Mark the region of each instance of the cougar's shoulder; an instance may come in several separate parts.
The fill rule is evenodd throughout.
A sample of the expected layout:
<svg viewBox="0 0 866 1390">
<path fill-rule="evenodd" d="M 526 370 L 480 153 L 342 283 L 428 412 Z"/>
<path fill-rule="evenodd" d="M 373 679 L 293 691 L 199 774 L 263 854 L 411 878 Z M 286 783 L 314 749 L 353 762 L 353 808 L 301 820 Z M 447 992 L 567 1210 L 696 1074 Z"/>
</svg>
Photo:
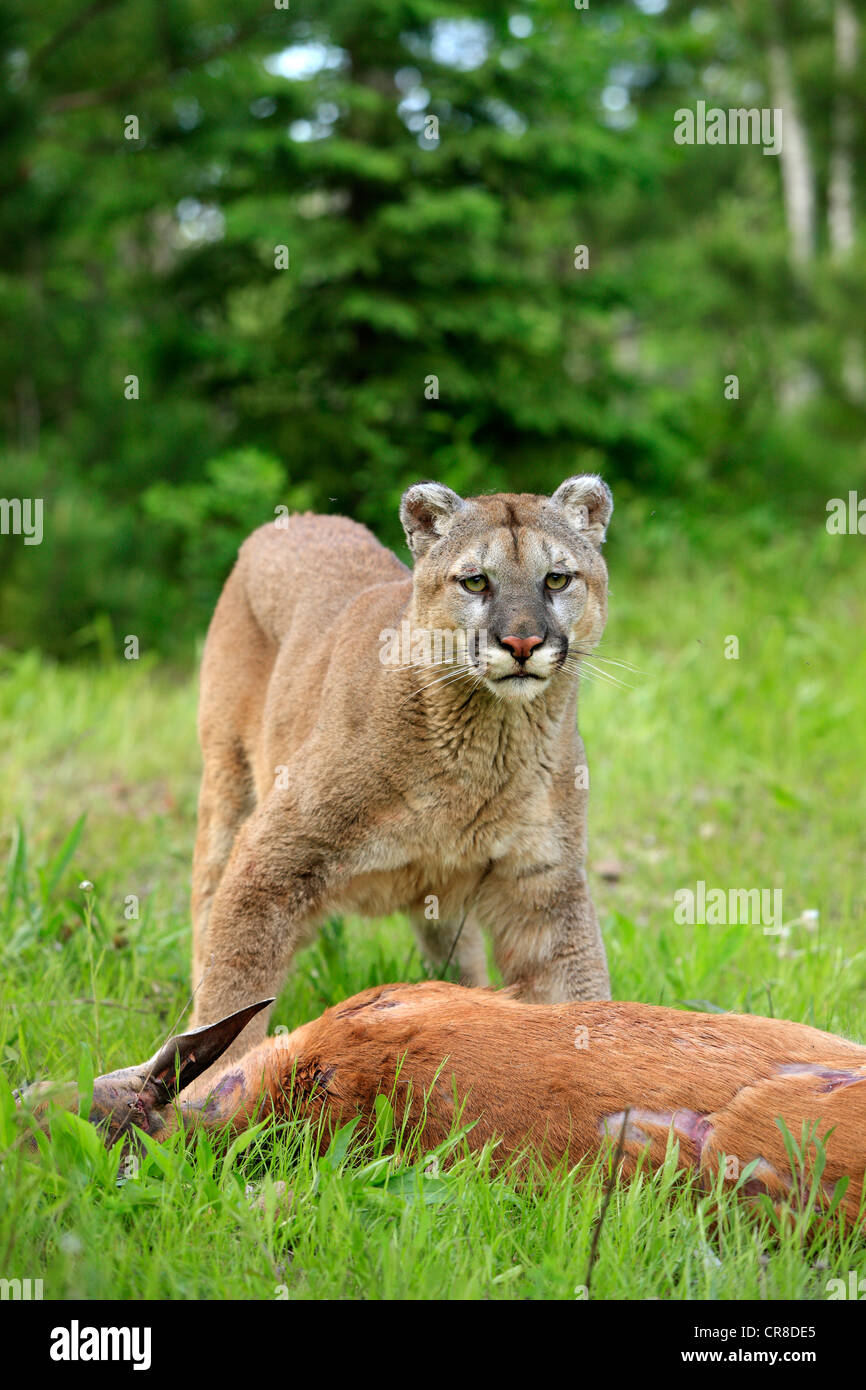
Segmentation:
<svg viewBox="0 0 866 1390">
<path fill-rule="evenodd" d="M 344 516 L 307 513 L 285 518 L 284 524 L 268 523 L 251 534 L 240 549 L 237 566 L 247 602 L 259 626 L 279 643 L 290 637 L 300 615 L 308 632 L 321 635 L 362 592 L 378 585 L 410 580 L 409 570 L 364 526 Z"/>
</svg>

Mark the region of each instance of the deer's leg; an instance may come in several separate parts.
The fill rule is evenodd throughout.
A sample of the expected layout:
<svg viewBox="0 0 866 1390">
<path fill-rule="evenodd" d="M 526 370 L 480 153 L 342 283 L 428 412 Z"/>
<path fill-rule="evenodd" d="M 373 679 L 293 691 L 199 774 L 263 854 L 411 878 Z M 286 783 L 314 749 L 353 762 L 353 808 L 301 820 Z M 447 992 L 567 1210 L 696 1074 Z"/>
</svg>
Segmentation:
<svg viewBox="0 0 866 1390">
<path fill-rule="evenodd" d="M 866 1068 L 846 1058 L 838 1064 L 796 1061 L 779 1066 L 777 1075 L 741 1088 L 723 1111 L 709 1117 L 709 1132 L 702 1152 L 702 1166 L 714 1171 L 724 1163 L 732 1181 L 752 1159 L 760 1160 L 744 1188 L 747 1196 L 765 1192 L 775 1201 L 787 1199 L 796 1207 L 814 1185 L 817 1209 L 831 1201 L 836 1183 L 846 1176 L 850 1179 L 841 1205 L 850 1221 L 855 1222 L 860 1214 L 866 1171 L 866 1147 L 862 1138 L 866 1129 Z M 780 1122 L 784 1124 L 800 1153 L 793 1173 Z M 815 1183 L 817 1140 L 826 1145 L 825 1165 Z M 803 1146 L 804 1120 L 813 1138 Z"/>
<path fill-rule="evenodd" d="M 675 1087 L 668 1108 L 653 1112 L 637 1107 L 602 1117 L 599 1129 L 613 1141 L 624 1139 L 624 1172 L 633 1173 L 642 1155 L 653 1169 L 662 1166 L 671 1135 L 678 1141 L 680 1167 L 689 1168 L 710 1186 L 720 1172 L 728 1185 L 737 1184 L 748 1164 L 755 1164 L 743 1185 L 743 1195 L 753 1199 L 764 1193 L 778 1208 L 787 1203 L 795 1210 L 810 1194 L 814 1197 L 816 1217 L 831 1201 L 838 1181 L 850 1179 L 841 1204 L 848 1221 L 858 1222 L 866 1179 L 866 1152 L 862 1137 L 866 1127 L 866 1067 L 845 1059 L 839 1062 L 795 1061 L 778 1065 L 775 1075 L 751 1081 L 745 1075 L 729 1104 L 719 1111 L 704 1113 L 677 1105 Z M 780 1124 L 784 1125 L 799 1152 L 793 1168 Z M 825 1164 L 817 1172 L 818 1140 L 825 1145 Z M 803 1145 L 804 1121 L 810 1140 Z"/>
</svg>

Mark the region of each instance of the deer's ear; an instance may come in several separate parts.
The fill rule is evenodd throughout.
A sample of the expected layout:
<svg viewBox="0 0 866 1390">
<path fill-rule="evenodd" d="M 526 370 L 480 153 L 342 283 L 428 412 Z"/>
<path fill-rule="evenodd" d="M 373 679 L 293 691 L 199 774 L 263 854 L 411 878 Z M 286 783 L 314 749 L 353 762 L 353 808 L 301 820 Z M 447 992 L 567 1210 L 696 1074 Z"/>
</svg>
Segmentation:
<svg viewBox="0 0 866 1390">
<path fill-rule="evenodd" d="M 217 1061 L 251 1019 L 275 1001 L 271 998 L 260 1001 L 214 1023 L 206 1025 L 169 1039 L 140 1070 L 145 1078 L 143 1089 L 155 1103 L 166 1104 Z"/>
<path fill-rule="evenodd" d="M 413 485 L 405 492 L 401 500 L 400 517 L 410 549 L 415 559 L 421 558 L 433 544 L 447 533 L 457 516 L 466 506 L 465 501 L 445 485 L 433 482 L 424 482 Z"/>
<path fill-rule="evenodd" d="M 612 494 L 606 483 L 596 475 L 578 475 L 565 480 L 551 497 L 550 503 L 565 512 L 568 521 L 576 529 L 582 532 L 596 548 L 600 548 L 605 538 L 606 529 L 613 510 Z"/>
</svg>

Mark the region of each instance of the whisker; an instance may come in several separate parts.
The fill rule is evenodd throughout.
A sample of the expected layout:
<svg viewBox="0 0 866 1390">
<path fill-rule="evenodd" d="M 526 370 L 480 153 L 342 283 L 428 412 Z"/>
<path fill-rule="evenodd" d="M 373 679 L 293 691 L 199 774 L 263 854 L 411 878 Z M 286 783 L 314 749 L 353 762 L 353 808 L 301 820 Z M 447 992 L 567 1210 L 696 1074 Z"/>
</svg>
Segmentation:
<svg viewBox="0 0 866 1390">
<path fill-rule="evenodd" d="M 383 663 L 383 667 L 387 672 L 392 673 L 405 670 L 427 670 L 439 667 L 448 666 L 453 666 L 454 662 L 450 659 L 443 659 L 438 661 L 426 661 Z"/>
<path fill-rule="evenodd" d="M 410 694 L 402 703 L 400 707 L 411 699 L 436 686 L 444 686 L 456 682 L 472 672 L 474 668 L 467 665 L 454 672 L 450 671 L 445 674 L 421 686 Z"/>
<path fill-rule="evenodd" d="M 588 662 L 584 659 L 584 668 L 594 673 L 595 677 L 601 682 L 606 683 L 621 689 L 630 690 L 636 688 L 631 685 L 622 681 L 617 677 L 610 673 Z"/>
<path fill-rule="evenodd" d="M 631 690 L 636 688 L 622 681 L 611 673 L 603 670 L 586 661 L 585 656 L 581 665 L 575 657 L 569 657 L 563 664 L 562 668 L 585 679 L 599 683 L 606 683 L 619 689 Z"/>
<path fill-rule="evenodd" d="M 605 656 L 594 647 L 588 651 L 577 646 L 569 648 L 569 652 L 583 656 L 592 656 L 593 659 L 606 664 L 618 666 L 634 674 L 647 675 L 646 671 L 628 662 Z"/>
<path fill-rule="evenodd" d="M 632 673 L 644 675 L 648 673 L 630 663 L 602 656 L 595 651 L 592 658 L 603 663 L 616 666 L 626 670 Z"/>
<path fill-rule="evenodd" d="M 455 684 L 466 676 L 468 672 L 459 672 L 457 674 L 441 680 L 429 683 L 421 687 L 406 699 L 411 699 L 435 687 L 444 688 L 451 684 Z"/>
</svg>

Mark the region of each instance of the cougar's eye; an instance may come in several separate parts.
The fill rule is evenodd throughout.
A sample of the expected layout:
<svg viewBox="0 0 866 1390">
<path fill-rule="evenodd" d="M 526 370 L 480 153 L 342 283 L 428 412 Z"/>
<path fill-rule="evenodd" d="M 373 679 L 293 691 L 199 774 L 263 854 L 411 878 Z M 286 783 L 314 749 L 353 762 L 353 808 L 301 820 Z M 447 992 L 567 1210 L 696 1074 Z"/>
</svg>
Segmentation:
<svg viewBox="0 0 866 1390">
<path fill-rule="evenodd" d="M 465 577 L 460 581 L 465 590 L 475 594 L 482 593 L 488 590 L 489 584 L 487 577 L 482 574 L 477 574 Z"/>
<path fill-rule="evenodd" d="M 561 591 L 567 588 L 571 581 L 571 576 L 567 574 L 553 572 L 548 574 L 545 579 L 545 586 L 548 590 L 556 592 Z"/>
</svg>

